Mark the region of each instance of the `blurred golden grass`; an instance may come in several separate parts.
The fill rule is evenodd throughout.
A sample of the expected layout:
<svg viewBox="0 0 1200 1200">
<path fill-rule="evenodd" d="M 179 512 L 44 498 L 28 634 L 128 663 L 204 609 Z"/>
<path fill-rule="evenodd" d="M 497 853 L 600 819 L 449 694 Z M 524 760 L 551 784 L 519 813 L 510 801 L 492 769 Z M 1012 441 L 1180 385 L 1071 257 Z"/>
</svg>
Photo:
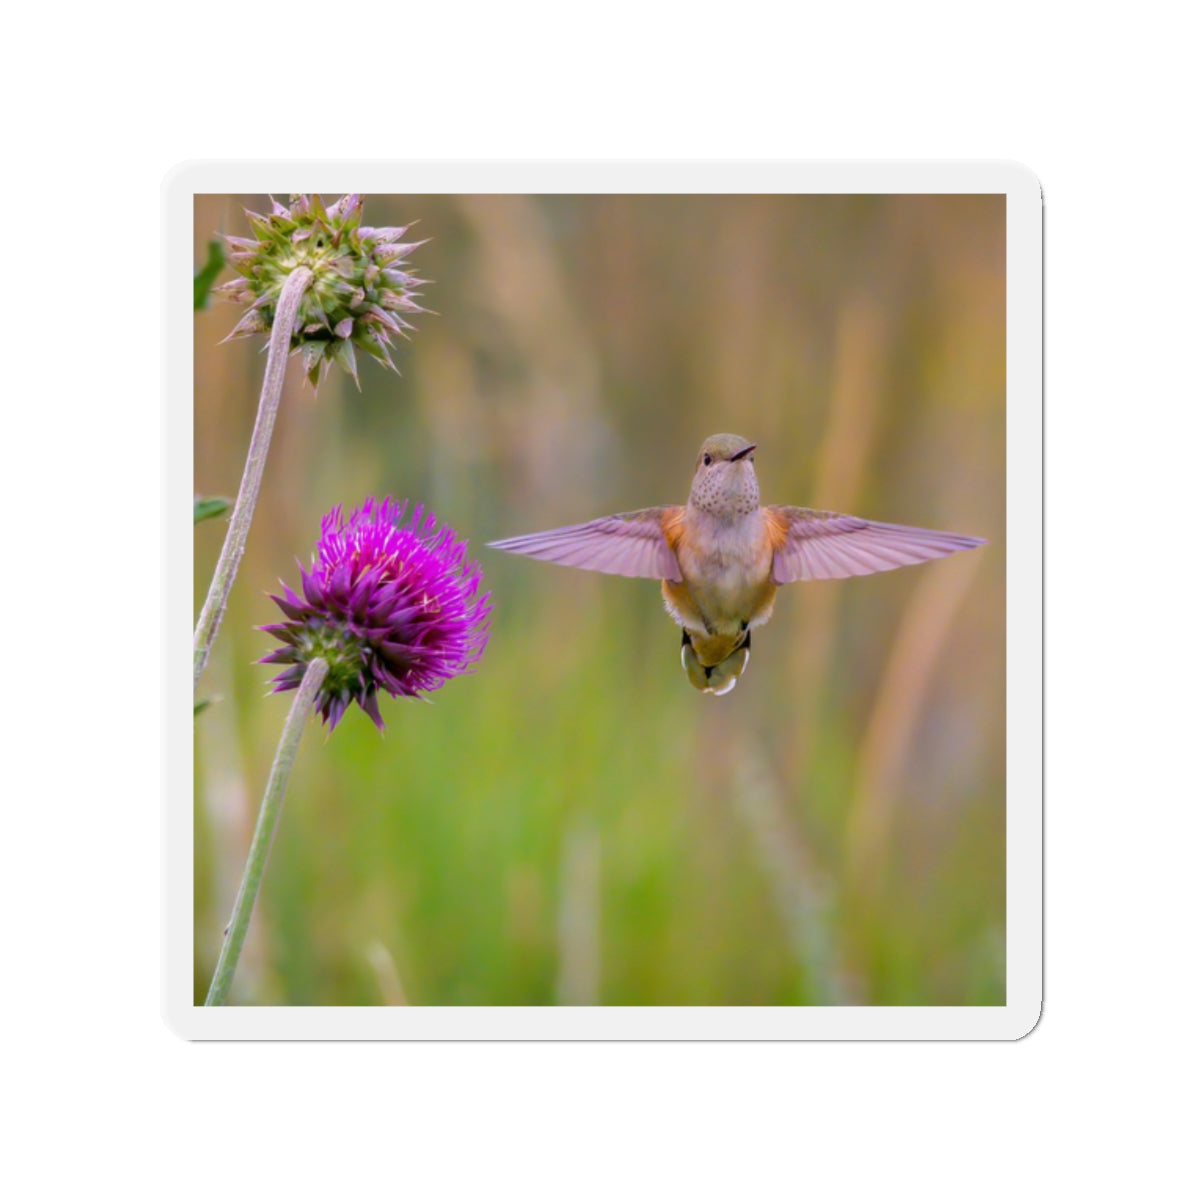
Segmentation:
<svg viewBox="0 0 1200 1200">
<path fill-rule="evenodd" d="M 333 375 L 315 397 L 293 368 L 246 557 L 202 692 L 221 698 L 196 721 L 196 952 L 197 994 L 205 989 L 288 698 L 266 697 L 267 591 L 310 552 L 323 512 L 374 492 L 424 500 L 471 542 L 496 600 L 494 636 L 479 670 L 422 703 L 385 703 L 386 738 L 355 712 L 328 739 L 315 723 L 306 735 L 234 995 L 255 1004 L 995 1004 L 1004 1002 L 1004 199 L 985 196 L 615 196 L 370 196 L 368 221 L 418 224 L 429 314 L 399 354 L 400 379 L 366 366 L 361 394 Z M 596 577 L 483 550 L 488 539 L 685 498 L 697 444 L 719 429 L 755 438 L 765 501 L 825 507 L 989 537 L 983 551 L 876 577 L 785 588 L 739 688 L 719 700 L 694 693 L 678 666 L 678 640 L 652 582 Z M 262 361 L 246 343 L 217 346 L 237 315 L 222 304 L 196 316 L 196 490 L 232 494 L 240 475 Z M 211 231 L 241 232 L 240 197 L 197 197 L 197 263 Z M 196 528 L 197 605 L 224 533 L 219 520 Z"/>
</svg>

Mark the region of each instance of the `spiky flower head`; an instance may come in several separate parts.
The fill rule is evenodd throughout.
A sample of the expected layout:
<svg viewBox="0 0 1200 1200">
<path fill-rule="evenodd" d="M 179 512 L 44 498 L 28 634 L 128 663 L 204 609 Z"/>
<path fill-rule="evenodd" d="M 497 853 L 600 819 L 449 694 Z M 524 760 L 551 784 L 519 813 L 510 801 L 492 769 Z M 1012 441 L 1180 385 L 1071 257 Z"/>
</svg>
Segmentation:
<svg viewBox="0 0 1200 1200">
<path fill-rule="evenodd" d="M 335 362 L 358 382 L 355 346 L 395 371 L 389 350 L 393 333 L 404 337 L 411 327 L 403 315 L 426 311 L 416 301 L 422 281 L 405 270 L 409 253 L 422 242 L 405 243 L 401 240 L 409 227 L 371 227 L 362 225 L 363 196 L 350 193 L 326 208 L 318 195 L 292 195 L 287 208 L 272 199 L 272 212 L 267 216 L 245 210 L 256 238 L 226 236 L 229 262 L 241 276 L 215 289 L 217 294 L 250 307 L 228 338 L 239 338 L 270 330 L 282 285 L 293 270 L 301 265 L 312 270 L 313 280 L 304 295 L 291 337 L 292 351 L 301 353 L 308 378 L 315 388 L 323 362 L 326 375 Z"/>
<path fill-rule="evenodd" d="M 287 619 L 282 623 L 260 627 L 285 644 L 258 661 L 288 665 L 273 681 L 276 693 L 298 688 L 308 662 L 323 656 L 330 668 L 314 707 L 332 730 L 352 703 L 357 702 L 381 730 L 385 727 L 377 705 L 377 693 L 411 697 L 436 690 L 480 659 L 488 640 L 491 596 L 480 593 L 481 571 L 476 563 L 466 561 L 466 546 L 447 525 L 438 530 L 436 517 L 417 504 L 406 521 L 407 503 L 368 498 L 345 518 L 339 505 L 324 517 L 310 570 L 300 567 L 301 596 L 285 585 L 283 597 L 271 596 Z"/>
</svg>

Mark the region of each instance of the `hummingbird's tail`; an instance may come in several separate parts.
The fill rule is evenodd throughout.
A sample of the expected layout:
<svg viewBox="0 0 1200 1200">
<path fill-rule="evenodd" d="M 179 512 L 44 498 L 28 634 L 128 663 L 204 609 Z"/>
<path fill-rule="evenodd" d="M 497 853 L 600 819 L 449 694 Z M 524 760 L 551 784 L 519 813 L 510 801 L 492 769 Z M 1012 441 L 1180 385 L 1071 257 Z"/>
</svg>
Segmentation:
<svg viewBox="0 0 1200 1200">
<path fill-rule="evenodd" d="M 751 640 L 749 628 L 744 629 L 730 650 L 728 639 L 703 637 L 684 628 L 682 636 L 682 664 L 691 684 L 705 694 L 722 695 L 732 690 L 748 664 Z"/>
</svg>

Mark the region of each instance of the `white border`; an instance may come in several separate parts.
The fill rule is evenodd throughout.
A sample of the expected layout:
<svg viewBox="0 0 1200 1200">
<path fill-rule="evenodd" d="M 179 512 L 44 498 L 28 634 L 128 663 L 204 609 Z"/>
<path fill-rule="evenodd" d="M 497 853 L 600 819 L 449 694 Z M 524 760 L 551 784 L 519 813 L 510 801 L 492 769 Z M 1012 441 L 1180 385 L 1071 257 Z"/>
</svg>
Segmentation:
<svg viewBox="0 0 1200 1200">
<path fill-rule="evenodd" d="M 165 698 L 163 1009 L 168 1025 L 183 1037 L 198 1039 L 588 1040 L 1018 1039 L 1035 1028 L 1042 1009 L 1042 196 L 1038 180 L 1026 167 L 1007 162 L 475 162 L 209 162 L 183 163 L 164 179 L 164 422 Z M 196 193 L 288 193 L 300 187 L 315 192 L 434 193 L 1005 193 L 1007 205 L 1007 1004 L 989 1007 L 271 1007 L 200 1008 L 192 1006 L 192 706 L 186 680 L 191 634 L 192 560 L 191 492 L 193 433 L 191 293 L 193 197 Z"/>
</svg>

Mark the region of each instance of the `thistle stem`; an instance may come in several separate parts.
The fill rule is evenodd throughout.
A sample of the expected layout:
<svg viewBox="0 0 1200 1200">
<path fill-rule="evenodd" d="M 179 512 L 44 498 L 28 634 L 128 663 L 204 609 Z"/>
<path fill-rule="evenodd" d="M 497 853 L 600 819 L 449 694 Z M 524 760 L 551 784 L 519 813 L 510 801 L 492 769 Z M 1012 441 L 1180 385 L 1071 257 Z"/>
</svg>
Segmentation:
<svg viewBox="0 0 1200 1200">
<path fill-rule="evenodd" d="M 311 270 L 298 266 L 289 275 L 280 292 L 270 334 L 267 361 L 257 415 L 241 484 L 226 537 L 194 635 L 194 689 L 198 683 L 221 622 L 230 590 L 244 551 L 259 491 L 283 384 L 292 335 L 301 300 L 312 278 Z"/>
<path fill-rule="evenodd" d="M 242 879 L 204 1006 L 216 1006 L 224 1003 L 245 941 L 251 917 L 277 826 L 287 785 L 305 723 L 329 669 L 329 663 L 321 657 L 309 662 L 285 723 L 267 784 Z"/>
</svg>

